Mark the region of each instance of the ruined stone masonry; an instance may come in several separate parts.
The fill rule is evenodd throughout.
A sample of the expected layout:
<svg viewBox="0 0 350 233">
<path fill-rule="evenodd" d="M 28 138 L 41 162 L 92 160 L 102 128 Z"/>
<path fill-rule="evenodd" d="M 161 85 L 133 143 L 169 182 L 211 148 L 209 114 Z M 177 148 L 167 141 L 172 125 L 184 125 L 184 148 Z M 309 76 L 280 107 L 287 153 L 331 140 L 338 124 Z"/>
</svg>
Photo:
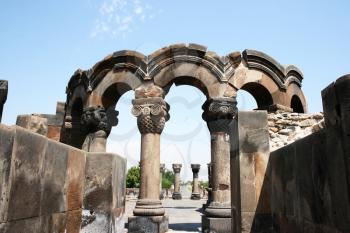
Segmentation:
<svg viewBox="0 0 350 233">
<path fill-rule="evenodd" d="M 162 167 L 160 161 L 160 138 L 165 125 L 170 119 L 169 110 L 171 106 L 164 100 L 171 87 L 179 85 L 190 85 L 200 90 L 207 97 L 202 106 L 203 112 L 202 119 L 206 121 L 211 140 L 211 161 L 208 165 L 209 186 L 207 203 L 203 205 L 202 232 L 229 233 L 261 232 L 282 233 L 303 233 L 350 232 L 350 147 L 349 134 L 350 76 L 344 76 L 322 91 L 324 113 L 308 114 L 306 100 L 301 89 L 303 74 L 296 66 L 283 66 L 263 52 L 251 50 L 220 56 L 197 44 L 176 44 L 161 49 L 147 56 L 137 52 L 126 50 L 113 53 L 88 70 L 77 70 L 69 80 L 66 91 L 67 99 L 65 103 L 57 102 L 56 114 L 30 114 L 18 116 L 16 126 L 0 125 L 0 233 L 66 232 L 71 233 L 122 233 L 125 229 L 123 219 L 125 204 L 126 161 L 120 156 L 106 152 L 106 143 L 112 128 L 118 124 L 117 102 L 123 94 L 130 90 L 134 91 L 135 96 L 130 107 L 140 134 L 141 147 L 140 154 L 141 181 L 138 199 L 132 215 L 128 217 L 128 233 L 166 233 L 169 228 L 169 220 L 161 201 L 161 187 Z M 258 108 L 254 111 L 238 111 L 236 98 L 238 90 L 245 90 L 255 98 Z M 175 174 L 173 198 L 181 202 L 180 181 L 181 164 L 172 164 Z M 198 190 L 199 164 L 192 164 L 193 178 L 192 200 L 200 198 Z M 7 97 L 7 81 L 0 81 L 0 114 Z"/>
<path fill-rule="evenodd" d="M 277 112 L 273 113 L 268 113 L 268 123 L 270 139 L 270 150 L 271 152 L 294 142 L 324 128 L 324 118 L 323 113 L 308 114 L 304 113 Z"/>
<path fill-rule="evenodd" d="M 55 141 L 21 127 L 0 125 L 0 160 L 2 165 L 0 171 L 1 178 L 0 195 L 0 232 L 5 233 L 72 232 L 117 232 L 117 229 L 124 225 L 122 218 L 124 210 L 124 193 L 126 161 L 118 155 L 103 153 L 89 153 Z M 90 214 L 86 218 L 86 212 Z"/>
<path fill-rule="evenodd" d="M 239 112 L 232 133 L 238 140 L 232 144 L 231 158 L 232 214 L 234 226 L 231 232 L 254 233 L 260 232 L 303 233 L 326 233 L 330 232 L 343 233 L 350 232 L 350 178 L 349 173 L 350 165 L 349 161 L 350 147 L 349 109 L 350 103 L 350 74 L 340 78 L 326 88 L 322 92 L 324 119 L 322 114 L 304 115 L 288 114 L 284 115 L 290 122 L 293 117 L 297 118 L 295 123 L 307 127 L 313 126 L 309 135 L 299 139 L 270 153 L 269 146 L 271 131 L 271 118 L 282 118 L 283 114 L 278 114 L 279 117 L 268 115 L 264 112 Z M 313 124 L 319 120 L 319 124 Z"/>
</svg>

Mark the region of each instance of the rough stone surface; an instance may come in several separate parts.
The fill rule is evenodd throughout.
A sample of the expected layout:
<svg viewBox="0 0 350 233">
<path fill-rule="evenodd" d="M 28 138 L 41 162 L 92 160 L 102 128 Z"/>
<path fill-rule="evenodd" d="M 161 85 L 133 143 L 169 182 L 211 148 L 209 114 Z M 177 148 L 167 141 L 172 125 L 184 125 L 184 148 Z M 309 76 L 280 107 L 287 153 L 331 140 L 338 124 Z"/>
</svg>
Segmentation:
<svg viewBox="0 0 350 233">
<path fill-rule="evenodd" d="M 270 211 L 268 207 L 269 203 L 264 203 L 264 205 L 258 212 L 257 208 L 259 199 L 261 195 L 269 195 L 270 191 L 262 188 L 264 184 L 269 183 L 269 177 L 266 171 L 267 163 L 269 159 L 269 138 L 267 122 L 267 115 L 266 111 L 244 111 L 238 112 L 238 116 L 233 124 L 233 137 L 236 141 L 232 143 L 231 166 L 231 181 L 232 189 L 231 193 L 233 221 L 236 225 L 233 225 L 234 232 L 239 232 L 242 227 L 242 232 L 249 232 L 253 225 L 253 218 L 246 217 L 253 213 L 269 213 Z"/>
<path fill-rule="evenodd" d="M 33 132 L 36 133 L 46 136 L 47 136 L 48 130 L 48 128 L 47 119 L 37 115 L 32 115 L 19 115 L 17 118 L 16 125 L 20 126 Z"/>
<path fill-rule="evenodd" d="M 231 232 L 231 228 L 232 222 L 231 224 L 232 219 L 230 218 L 216 218 L 204 216 L 202 216 L 202 232 L 205 233 L 213 233 L 211 232 L 220 233 L 227 233 Z"/>
<path fill-rule="evenodd" d="M 268 121 L 270 140 L 270 151 L 274 151 L 307 136 L 324 128 L 325 126 L 323 113 L 305 114 L 301 113 L 297 113 L 277 111 L 278 112 L 270 113 L 268 115 Z"/>
<path fill-rule="evenodd" d="M 85 232 L 80 230 L 82 221 L 82 212 L 84 196 L 84 184 L 92 185 L 95 193 L 103 193 L 105 189 L 110 191 L 109 199 L 105 199 L 106 195 L 95 195 L 93 203 L 90 195 L 84 203 L 90 203 L 89 207 L 98 213 L 100 205 L 94 206 L 92 204 L 108 202 L 103 205 L 105 215 L 111 216 L 105 225 L 111 233 L 123 231 L 124 195 L 125 190 L 124 186 L 126 161 L 117 155 L 88 153 L 57 142 L 46 137 L 18 126 L 8 127 L 0 124 L 0 171 L 1 177 L 0 196 L 0 232 L 7 233 L 67 232 L 74 233 Z M 112 158 L 106 163 L 98 162 L 92 163 L 90 158 L 100 158 L 104 156 Z M 104 181 L 91 184 L 90 177 L 94 177 L 94 181 Z M 104 232 L 99 230 L 87 232 Z M 103 169 L 98 172 L 102 165 Z"/>
<path fill-rule="evenodd" d="M 157 233 L 166 233 L 168 230 L 168 225 L 169 223 L 168 216 L 152 216 L 148 217 L 134 216 L 133 217 L 129 217 L 128 222 L 128 233 L 140 233 L 144 232 L 144 233 L 148 232 Z"/>
<path fill-rule="evenodd" d="M 349 132 L 350 80 L 350 76 L 344 76 L 333 83 L 322 92 L 324 111 L 324 121 L 322 114 L 304 115 L 289 113 L 281 113 L 280 117 L 272 120 L 277 124 L 291 126 L 296 123 L 295 127 L 307 127 L 314 130 L 311 134 L 276 150 L 271 153 L 267 160 L 261 160 L 261 164 L 253 169 L 247 166 L 254 157 L 249 158 L 244 163 L 240 162 L 240 187 L 236 189 L 232 189 L 233 198 L 237 203 L 241 203 L 241 211 L 235 211 L 234 207 L 231 213 L 238 213 L 241 227 L 235 228 L 233 232 L 291 232 L 295 233 L 314 232 L 350 232 L 350 193 L 349 172 L 350 166 L 348 162 L 350 141 Z M 258 187 L 256 180 L 260 167 L 265 169 L 263 181 Z M 243 143 L 239 148 L 240 153 L 244 152 L 245 148 L 251 148 L 251 143 Z M 237 175 L 232 169 L 232 181 L 237 181 Z M 237 163 L 236 153 L 233 153 L 232 162 Z M 277 127 L 269 122 L 271 135 L 272 127 Z M 287 129 L 282 134 L 291 133 Z M 249 196 L 253 192 L 261 194 Z M 241 137 L 242 129 L 237 130 Z M 240 188 L 240 196 L 236 194 Z M 254 128 L 252 122 L 249 127 Z M 266 139 L 269 133 L 265 132 Z M 249 142 L 252 137 L 247 137 Z M 255 143 L 260 142 L 255 139 Z"/>
<path fill-rule="evenodd" d="M 120 232 L 121 227 L 124 228 L 123 215 L 125 211 L 125 189 L 126 160 L 113 154 L 101 153 L 88 153 L 86 159 L 85 181 L 84 202 L 84 208 L 83 217 L 84 221 L 82 227 L 82 232 L 90 233 L 91 232 Z"/>
</svg>

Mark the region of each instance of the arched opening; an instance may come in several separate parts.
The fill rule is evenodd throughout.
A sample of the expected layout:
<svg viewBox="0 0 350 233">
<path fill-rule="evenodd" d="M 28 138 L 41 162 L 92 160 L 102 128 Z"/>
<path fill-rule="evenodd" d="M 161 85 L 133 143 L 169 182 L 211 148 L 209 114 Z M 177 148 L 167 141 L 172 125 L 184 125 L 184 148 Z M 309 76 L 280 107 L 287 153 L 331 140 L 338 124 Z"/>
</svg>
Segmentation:
<svg viewBox="0 0 350 233">
<path fill-rule="evenodd" d="M 241 89 L 246 91 L 250 93 L 254 98 L 257 104 L 258 108 L 261 108 L 269 106 L 273 104 L 273 100 L 271 95 L 269 91 L 263 86 L 261 84 L 252 82 L 253 83 L 247 83 L 242 86 Z"/>
<path fill-rule="evenodd" d="M 244 90 L 240 89 L 237 93 L 237 108 L 240 110 L 246 111 L 249 110 L 257 109 L 258 107 L 257 103 L 254 97 L 248 92 Z"/>
<path fill-rule="evenodd" d="M 297 95 L 293 95 L 291 101 L 291 107 L 293 110 L 293 112 L 302 113 L 304 113 L 304 109 L 302 103 L 300 99 Z"/>
<path fill-rule="evenodd" d="M 139 131 L 137 127 L 137 121 L 136 117 L 132 115 L 131 111 L 132 107 L 132 101 L 135 97 L 134 96 L 134 92 L 130 86 L 124 83 L 114 83 L 105 90 L 102 96 L 102 106 L 106 109 L 108 121 L 112 121 L 116 119 L 110 119 L 110 117 L 117 118 L 118 121 L 116 126 L 112 127 L 111 132 L 107 139 L 106 150 L 107 152 L 116 153 L 126 158 L 127 158 L 127 167 L 128 169 L 133 166 L 138 166 L 140 158 L 140 136 Z M 115 114 L 110 114 L 116 111 L 118 112 L 118 116 Z"/>
<path fill-rule="evenodd" d="M 181 204 L 183 209 L 182 216 L 191 216 L 185 223 L 189 228 L 185 230 L 198 231 L 201 221 L 201 214 L 192 210 L 200 209 L 205 201 L 201 200 L 190 200 L 192 190 L 193 172 L 192 174 L 191 164 L 200 164 L 199 179 L 201 185 L 205 185 L 208 180 L 208 175 L 207 164 L 211 161 L 210 144 L 210 135 L 206 123 L 202 118 L 202 104 L 206 101 L 205 88 L 201 86 L 201 82 L 197 82 L 194 89 L 192 82 L 190 87 L 187 82 L 181 81 L 178 77 L 175 81 L 176 85 L 181 85 L 176 87 L 172 86 L 164 99 L 170 106 L 170 118 L 165 127 L 161 137 L 161 161 L 167 169 L 172 170 L 172 164 L 177 163 L 182 164 L 181 173 L 181 194 L 183 200 Z M 174 222 L 181 222 L 180 216 L 172 213 L 170 221 L 169 228 L 173 230 L 183 230 L 180 224 L 174 224 Z M 170 208 L 173 202 L 170 195 L 170 201 L 163 202 L 164 207 Z"/>
<path fill-rule="evenodd" d="M 71 136 L 69 140 L 70 142 L 69 144 L 77 148 L 81 149 L 85 139 L 86 133 L 83 128 L 81 124 L 81 120 L 83 112 L 83 104 L 82 100 L 79 98 L 77 99 L 76 99 L 72 106 L 71 113 L 72 121 Z"/>
</svg>

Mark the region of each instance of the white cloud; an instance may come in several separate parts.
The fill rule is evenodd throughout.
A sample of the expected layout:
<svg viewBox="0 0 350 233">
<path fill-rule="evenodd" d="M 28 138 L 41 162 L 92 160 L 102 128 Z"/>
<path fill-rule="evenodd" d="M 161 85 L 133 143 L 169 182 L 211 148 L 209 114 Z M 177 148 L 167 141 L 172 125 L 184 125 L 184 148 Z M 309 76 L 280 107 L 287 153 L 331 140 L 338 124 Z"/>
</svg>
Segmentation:
<svg viewBox="0 0 350 233">
<path fill-rule="evenodd" d="M 138 24 L 143 23 L 156 17 L 152 10 L 152 6 L 146 3 L 145 4 L 138 0 L 131 1 L 125 0 L 105 0 L 101 5 L 99 9 L 99 17 L 95 20 L 95 24 L 91 33 L 91 37 L 95 37 L 114 36 L 112 37 L 119 36 L 125 37 L 126 34 L 133 31 L 133 29 L 137 28 Z"/>
</svg>

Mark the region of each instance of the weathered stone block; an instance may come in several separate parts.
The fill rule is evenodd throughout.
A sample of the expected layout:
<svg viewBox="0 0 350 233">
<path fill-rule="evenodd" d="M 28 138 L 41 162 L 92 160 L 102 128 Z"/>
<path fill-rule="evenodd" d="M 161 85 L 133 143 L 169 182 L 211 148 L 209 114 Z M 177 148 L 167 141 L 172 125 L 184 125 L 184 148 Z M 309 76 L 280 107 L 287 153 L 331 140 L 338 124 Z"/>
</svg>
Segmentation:
<svg viewBox="0 0 350 233">
<path fill-rule="evenodd" d="M 8 198 L 9 192 L 9 188 L 11 161 L 12 152 L 15 133 L 15 127 L 9 127 L 0 124 L 0 222 L 4 222 L 7 218 Z"/>
<path fill-rule="evenodd" d="M 137 216 L 133 216 L 128 218 L 128 233 L 144 233 L 148 232 L 157 233 L 164 233 L 168 231 L 168 216 L 153 216 L 149 217 Z"/>
<path fill-rule="evenodd" d="M 210 233 L 214 232 L 217 233 L 227 233 L 231 232 L 232 220 L 231 218 L 216 218 L 204 216 L 202 216 L 202 232 L 206 233 Z"/>
<path fill-rule="evenodd" d="M 58 144 L 48 140 L 48 143 L 43 161 L 41 176 L 42 189 L 41 196 L 40 213 L 43 215 L 48 215 L 54 213 L 64 212 L 67 211 L 66 203 L 67 201 L 67 187 L 66 180 L 68 157 L 68 148 L 63 146 L 59 146 Z"/>
<path fill-rule="evenodd" d="M 19 219 L 29 218 L 35 216 L 39 216 L 40 209 L 41 191 L 42 193 L 40 172 L 47 144 L 47 138 L 40 135 L 31 133 L 31 132 L 16 126 L 16 133 L 13 146 L 11 170 L 10 175 L 10 184 L 11 186 L 9 195 L 8 216 L 8 221 Z"/>
<path fill-rule="evenodd" d="M 47 136 L 48 128 L 47 119 L 40 116 L 34 115 L 19 115 L 17 118 L 16 125 L 20 126 L 33 132 L 36 133 L 46 136 Z"/>
<path fill-rule="evenodd" d="M 85 178 L 85 173 L 86 157 L 84 152 L 76 149 L 72 147 L 69 147 L 68 154 L 66 181 L 67 187 L 66 185 L 67 193 L 67 210 L 71 211 L 81 209 L 83 205 L 84 190 Z"/>
<path fill-rule="evenodd" d="M 90 219 L 83 224 L 82 228 L 82 232 L 90 232 L 89 229 L 93 229 L 97 232 L 102 232 L 106 229 L 112 230 L 112 227 L 115 232 L 120 232 L 124 227 L 123 215 L 125 210 L 125 189 L 126 160 L 118 155 L 102 153 L 87 153 L 85 173 L 85 183 L 84 206 L 85 212 L 84 217 Z M 88 216 L 87 211 L 91 212 L 94 217 Z"/>
</svg>

